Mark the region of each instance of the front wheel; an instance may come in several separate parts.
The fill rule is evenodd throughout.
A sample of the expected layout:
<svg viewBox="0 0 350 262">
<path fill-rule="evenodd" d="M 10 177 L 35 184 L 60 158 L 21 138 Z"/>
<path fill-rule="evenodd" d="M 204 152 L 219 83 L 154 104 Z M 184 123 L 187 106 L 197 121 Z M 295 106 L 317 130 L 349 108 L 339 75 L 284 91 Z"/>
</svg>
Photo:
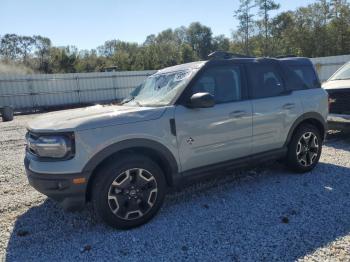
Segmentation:
<svg viewBox="0 0 350 262">
<path fill-rule="evenodd" d="M 122 229 L 127 229 L 139 226 L 149 221 L 159 210 L 164 200 L 166 185 L 164 175 L 162 171 L 157 164 L 147 157 L 134 155 L 131 155 L 112 162 L 100 171 L 97 175 L 97 180 L 93 189 L 92 196 L 92 200 L 95 211 L 100 218 L 109 225 L 115 228 Z"/>
<path fill-rule="evenodd" d="M 311 171 L 317 164 L 320 158 L 322 150 L 322 138 L 319 130 L 315 127 L 311 125 L 302 125 L 298 129 L 293 136 L 288 148 L 287 163 L 290 168 L 297 172 L 302 173 Z"/>
</svg>

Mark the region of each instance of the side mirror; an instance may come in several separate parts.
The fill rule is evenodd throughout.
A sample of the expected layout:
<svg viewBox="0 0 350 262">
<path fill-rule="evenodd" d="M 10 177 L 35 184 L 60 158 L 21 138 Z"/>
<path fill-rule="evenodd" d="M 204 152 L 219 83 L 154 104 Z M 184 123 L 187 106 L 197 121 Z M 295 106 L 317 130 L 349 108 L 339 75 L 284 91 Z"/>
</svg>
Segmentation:
<svg viewBox="0 0 350 262">
<path fill-rule="evenodd" d="M 192 95 L 188 104 L 188 107 L 193 108 L 209 108 L 214 106 L 215 105 L 215 101 L 213 96 L 210 94 L 206 92 L 202 92 L 204 93 L 196 93 Z"/>
</svg>

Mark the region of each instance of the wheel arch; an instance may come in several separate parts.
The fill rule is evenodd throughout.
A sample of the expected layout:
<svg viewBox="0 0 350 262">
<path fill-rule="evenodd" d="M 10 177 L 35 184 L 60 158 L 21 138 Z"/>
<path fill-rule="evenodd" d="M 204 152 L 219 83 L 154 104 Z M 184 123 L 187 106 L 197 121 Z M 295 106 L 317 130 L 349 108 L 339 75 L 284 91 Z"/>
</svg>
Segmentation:
<svg viewBox="0 0 350 262">
<path fill-rule="evenodd" d="M 107 163 L 111 161 L 115 161 L 119 157 L 123 156 L 127 154 L 141 154 L 149 157 L 157 163 L 160 167 L 164 173 L 167 185 L 171 187 L 175 185 L 175 175 L 179 173 L 177 162 L 174 156 L 168 148 L 158 142 L 146 139 L 129 139 L 109 146 L 102 150 L 98 153 L 89 161 L 85 167 L 83 172 L 89 172 L 90 176 L 88 182 L 86 193 L 86 199 L 90 200 L 91 196 L 92 186 L 99 170 Z"/>
<path fill-rule="evenodd" d="M 286 139 L 285 146 L 288 146 L 295 132 L 301 125 L 306 124 L 310 124 L 315 126 L 320 132 L 323 139 L 325 138 L 327 130 L 327 123 L 324 119 L 322 115 L 316 112 L 310 112 L 302 115 L 295 121 L 290 129 Z"/>
</svg>

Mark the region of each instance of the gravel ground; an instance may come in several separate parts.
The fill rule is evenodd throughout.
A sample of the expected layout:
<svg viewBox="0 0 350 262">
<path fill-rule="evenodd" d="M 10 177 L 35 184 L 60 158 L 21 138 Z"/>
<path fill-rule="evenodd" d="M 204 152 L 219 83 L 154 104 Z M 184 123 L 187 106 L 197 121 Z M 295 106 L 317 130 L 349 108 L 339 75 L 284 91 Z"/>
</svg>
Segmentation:
<svg viewBox="0 0 350 262">
<path fill-rule="evenodd" d="M 55 203 L 37 192 L 28 185 L 23 166 L 25 123 L 36 115 L 16 116 L 15 121 L 0 124 L 0 260 L 13 261 L 68 261 L 73 260 L 182 261 L 296 261 L 350 261 L 350 138 L 340 133 L 331 134 L 326 143 L 320 163 L 313 172 L 301 175 L 293 174 L 277 163 L 267 164 L 263 167 L 237 172 L 219 179 L 215 179 L 188 187 L 181 191 L 170 194 L 158 216 L 143 227 L 128 231 L 116 231 L 97 222 L 90 216 L 91 206 L 78 213 L 66 213 Z"/>
</svg>

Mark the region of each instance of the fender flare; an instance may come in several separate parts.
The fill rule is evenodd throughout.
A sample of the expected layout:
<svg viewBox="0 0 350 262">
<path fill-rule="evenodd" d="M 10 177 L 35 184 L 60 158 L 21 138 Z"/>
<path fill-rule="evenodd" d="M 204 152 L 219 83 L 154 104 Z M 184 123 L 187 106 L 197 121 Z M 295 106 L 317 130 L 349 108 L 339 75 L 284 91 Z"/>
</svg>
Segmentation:
<svg viewBox="0 0 350 262">
<path fill-rule="evenodd" d="M 90 173 L 90 176 L 97 166 L 101 163 L 107 158 L 114 154 L 126 149 L 139 148 L 145 148 L 153 150 L 159 154 L 165 160 L 166 160 L 169 165 L 171 172 L 172 177 L 173 175 L 178 173 L 178 167 L 177 162 L 174 156 L 169 149 L 160 143 L 152 140 L 146 139 L 128 139 L 123 141 L 110 145 L 100 151 L 91 158 L 87 163 L 83 169 L 83 173 L 84 172 Z"/>
<path fill-rule="evenodd" d="M 313 120 L 318 122 L 322 127 L 324 131 L 323 135 L 323 139 L 324 138 L 328 128 L 327 123 L 324 118 L 320 113 L 314 112 L 307 112 L 309 113 L 305 113 L 296 119 L 289 131 L 285 144 L 287 147 L 292 138 L 292 136 L 297 127 L 303 122 L 309 120 Z"/>
</svg>

